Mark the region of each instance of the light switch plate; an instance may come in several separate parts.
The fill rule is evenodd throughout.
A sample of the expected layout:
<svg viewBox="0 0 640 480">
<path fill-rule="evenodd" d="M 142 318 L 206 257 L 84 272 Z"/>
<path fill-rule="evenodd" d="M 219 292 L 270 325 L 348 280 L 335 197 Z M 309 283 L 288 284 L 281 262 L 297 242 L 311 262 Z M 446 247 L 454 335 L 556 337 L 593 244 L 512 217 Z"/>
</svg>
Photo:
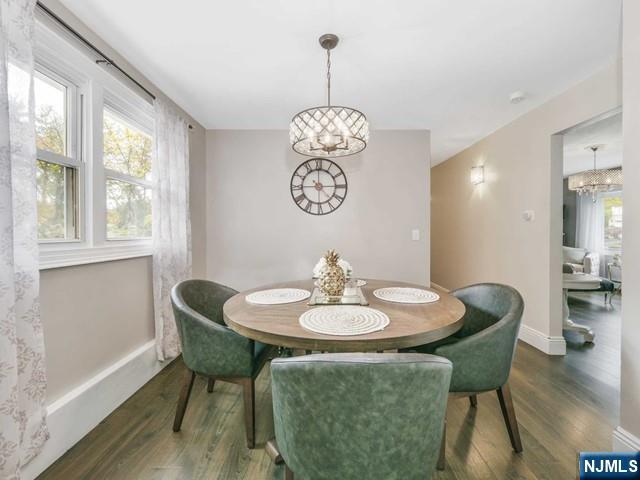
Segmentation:
<svg viewBox="0 0 640 480">
<path fill-rule="evenodd" d="M 526 210 L 522 212 L 522 219 L 527 222 L 531 222 L 535 220 L 535 212 L 532 210 Z"/>
<path fill-rule="evenodd" d="M 412 240 L 415 241 L 419 241 L 420 239 L 420 230 L 418 229 L 413 229 L 411 233 L 412 233 Z"/>
</svg>

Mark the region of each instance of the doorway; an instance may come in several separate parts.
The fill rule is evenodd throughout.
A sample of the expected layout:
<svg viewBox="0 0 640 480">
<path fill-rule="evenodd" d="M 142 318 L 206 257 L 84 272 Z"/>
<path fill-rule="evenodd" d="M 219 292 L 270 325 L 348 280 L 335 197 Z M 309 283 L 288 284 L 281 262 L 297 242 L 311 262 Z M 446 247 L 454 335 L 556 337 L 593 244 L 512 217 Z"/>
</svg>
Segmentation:
<svg viewBox="0 0 640 480">
<path fill-rule="evenodd" d="M 607 384 L 619 388 L 622 292 L 622 246 L 623 224 L 622 181 L 623 161 L 622 112 L 618 109 L 573 127 L 562 133 L 562 249 L 563 335 L 566 341 L 567 361 L 575 364 Z"/>
</svg>

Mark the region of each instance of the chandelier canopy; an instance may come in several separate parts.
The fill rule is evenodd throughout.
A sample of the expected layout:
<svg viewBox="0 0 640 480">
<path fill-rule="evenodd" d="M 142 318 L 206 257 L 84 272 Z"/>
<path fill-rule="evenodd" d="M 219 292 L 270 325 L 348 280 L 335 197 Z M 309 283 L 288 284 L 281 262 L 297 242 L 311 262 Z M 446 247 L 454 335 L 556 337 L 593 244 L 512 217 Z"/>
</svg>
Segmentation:
<svg viewBox="0 0 640 480">
<path fill-rule="evenodd" d="M 328 158 L 352 155 L 361 151 L 366 147 L 369 137 L 369 126 L 365 115 L 357 109 L 343 106 L 331 106 L 331 63 L 330 59 L 331 51 L 337 44 L 339 40 L 337 36 L 332 34 L 326 34 L 321 36 L 319 40 L 320 44 L 327 52 L 327 105 L 314 107 L 301 111 L 293 117 L 290 126 L 290 140 L 293 150 L 303 155 Z"/>
<path fill-rule="evenodd" d="M 619 189 L 623 183 L 623 175 L 621 167 L 606 169 L 597 169 L 596 162 L 596 157 L 597 151 L 604 145 L 592 145 L 585 148 L 593 152 L 593 159 L 594 165 L 593 169 L 568 176 L 568 188 L 573 191 L 577 191 L 579 195 L 586 193 L 591 193 L 595 201 L 598 192 L 604 192 Z"/>
</svg>

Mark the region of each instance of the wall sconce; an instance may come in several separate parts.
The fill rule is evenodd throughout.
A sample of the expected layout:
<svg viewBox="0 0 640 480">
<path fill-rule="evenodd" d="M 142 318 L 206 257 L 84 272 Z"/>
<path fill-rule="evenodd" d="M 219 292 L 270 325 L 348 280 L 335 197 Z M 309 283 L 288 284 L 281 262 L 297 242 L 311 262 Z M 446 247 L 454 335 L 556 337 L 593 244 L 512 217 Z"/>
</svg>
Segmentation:
<svg viewBox="0 0 640 480">
<path fill-rule="evenodd" d="M 484 166 L 480 165 L 482 166 L 475 166 L 471 168 L 470 179 L 470 180 L 473 185 L 477 185 L 483 183 L 484 183 Z"/>
</svg>

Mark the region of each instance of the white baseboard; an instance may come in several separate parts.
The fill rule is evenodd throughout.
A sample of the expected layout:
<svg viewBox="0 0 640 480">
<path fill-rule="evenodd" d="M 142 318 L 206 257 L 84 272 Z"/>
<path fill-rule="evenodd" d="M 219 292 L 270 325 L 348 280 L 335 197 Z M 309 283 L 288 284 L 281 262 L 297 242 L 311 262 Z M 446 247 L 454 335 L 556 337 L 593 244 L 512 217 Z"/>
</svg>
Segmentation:
<svg viewBox="0 0 640 480">
<path fill-rule="evenodd" d="M 549 355 L 566 355 L 566 342 L 563 336 L 549 336 L 526 325 L 522 324 L 520 328 L 519 339 Z"/>
<path fill-rule="evenodd" d="M 552 355 L 566 355 L 566 342 L 563 336 L 554 337 L 548 336 L 526 325 L 521 325 L 519 335 L 519 339 L 529 344 L 547 354 Z M 431 287 L 448 293 L 450 291 L 434 282 L 431 282 Z"/>
<path fill-rule="evenodd" d="M 430 284 L 432 288 L 446 292 L 449 292 L 450 290 L 443 287 L 434 282 L 430 282 Z"/>
<path fill-rule="evenodd" d="M 626 430 L 619 426 L 613 431 L 613 437 L 612 446 L 614 452 L 633 452 L 640 451 L 640 439 Z"/>
<path fill-rule="evenodd" d="M 150 341 L 51 404 L 47 408 L 47 415 L 50 438 L 45 444 L 43 451 L 22 469 L 22 480 L 34 479 L 102 421 L 107 416 L 171 362 L 159 362 L 156 356 L 155 341 Z"/>
</svg>

